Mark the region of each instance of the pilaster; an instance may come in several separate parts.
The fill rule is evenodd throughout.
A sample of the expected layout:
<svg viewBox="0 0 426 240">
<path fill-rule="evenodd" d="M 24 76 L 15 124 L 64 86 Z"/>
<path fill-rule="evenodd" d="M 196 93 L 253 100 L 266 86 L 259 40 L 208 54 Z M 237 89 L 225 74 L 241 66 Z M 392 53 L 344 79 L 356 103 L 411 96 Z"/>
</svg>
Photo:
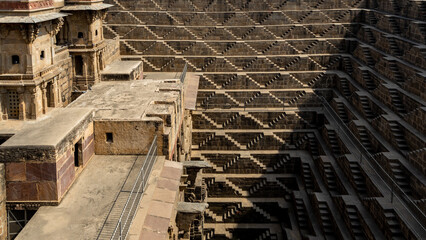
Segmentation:
<svg viewBox="0 0 426 240">
<path fill-rule="evenodd" d="M 17 89 L 17 91 L 19 95 L 19 120 L 26 120 L 25 103 L 25 96 L 24 98 L 25 89 L 21 87 Z"/>
</svg>

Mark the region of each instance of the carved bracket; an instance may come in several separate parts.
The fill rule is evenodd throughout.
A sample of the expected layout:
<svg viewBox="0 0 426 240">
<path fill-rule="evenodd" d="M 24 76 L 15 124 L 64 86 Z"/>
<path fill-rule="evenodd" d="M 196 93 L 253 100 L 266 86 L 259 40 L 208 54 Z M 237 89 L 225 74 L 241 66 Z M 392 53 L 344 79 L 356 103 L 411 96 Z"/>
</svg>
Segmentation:
<svg viewBox="0 0 426 240">
<path fill-rule="evenodd" d="M 101 11 L 92 11 L 88 12 L 88 14 L 86 16 L 89 23 L 91 23 L 99 19 L 102 20 L 104 20 L 106 17 L 106 13 L 108 13 L 104 10 L 99 10 Z"/>
<path fill-rule="evenodd" d="M 52 26 L 52 30 L 50 32 L 51 36 L 55 36 L 60 30 L 62 27 L 64 23 L 64 19 L 61 17 L 59 18 L 54 20 Z"/>
<path fill-rule="evenodd" d="M 37 37 L 39 33 L 41 25 L 39 24 L 22 24 L 20 25 L 20 29 L 23 39 L 28 43 L 32 43 Z"/>
</svg>

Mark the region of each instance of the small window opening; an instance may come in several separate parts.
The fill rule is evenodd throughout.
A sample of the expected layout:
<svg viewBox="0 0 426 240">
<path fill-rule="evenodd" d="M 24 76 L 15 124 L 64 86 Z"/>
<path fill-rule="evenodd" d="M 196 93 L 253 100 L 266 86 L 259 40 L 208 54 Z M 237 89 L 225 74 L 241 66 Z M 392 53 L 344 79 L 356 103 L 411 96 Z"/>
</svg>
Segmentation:
<svg viewBox="0 0 426 240">
<path fill-rule="evenodd" d="M 74 146 L 74 163 L 75 167 L 80 167 L 82 164 L 82 144 L 81 140 L 77 142 Z"/>
<path fill-rule="evenodd" d="M 112 143 L 113 141 L 113 134 L 109 132 L 107 132 L 106 135 L 106 142 Z"/>
<path fill-rule="evenodd" d="M 78 38 L 83 38 L 83 33 L 82 32 L 78 32 Z"/>
<path fill-rule="evenodd" d="M 45 51 L 41 51 L 40 55 L 40 59 L 43 60 L 45 57 Z"/>
<path fill-rule="evenodd" d="M 20 62 L 19 56 L 17 55 L 13 55 L 12 58 L 12 64 L 19 64 Z"/>
<path fill-rule="evenodd" d="M 95 30 L 95 34 L 97 37 L 98 33 L 98 30 Z"/>
</svg>

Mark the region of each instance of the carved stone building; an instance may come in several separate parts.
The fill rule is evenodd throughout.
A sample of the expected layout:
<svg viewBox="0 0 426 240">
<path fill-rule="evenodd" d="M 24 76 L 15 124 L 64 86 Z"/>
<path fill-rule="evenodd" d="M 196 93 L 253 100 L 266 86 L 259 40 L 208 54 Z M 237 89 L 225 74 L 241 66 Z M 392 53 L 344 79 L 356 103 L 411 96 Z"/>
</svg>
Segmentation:
<svg viewBox="0 0 426 240">
<path fill-rule="evenodd" d="M 20 240 L 47 239 L 139 239 L 238 240 L 325 239 L 422 239 L 426 234 L 426 113 L 426 1 L 416 0 L 158 0 L 53 1 L 17 2 L 0 0 L 0 72 L 2 120 L 0 124 L 0 163 L 4 163 L 5 181 L 0 177 L 0 187 L 6 195 L 0 193 L 0 220 L 6 203 L 9 212 L 23 215 L 19 223 L 32 219 L 16 238 Z M 144 65 L 144 74 L 141 78 L 141 61 Z"/>
<path fill-rule="evenodd" d="M 0 0 L 0 129 L 2 147 L 1 154 L 1 161 L 0 200 L 0 240 L 7 236 L 14 238 L 21 228 L 41 205 L 54 205 L 60 202 L 95 153 L 94 136 L 93 109 L 64 109 L 77 97 L 102 80 L 103 69 L 108 79 L 133 80 L 141 77 L 142 69 L 142 61 L 121 62 L 118 39 L 104 39 L 103 30 L 103 21 L 106 16 L 107 9 L 113 6 L 99 1 L 66 1 L 62 0 L 20 1 L 10 1 Z M 6 220 L 12 226 L 10 232 L 6 225 Z M 5 210 L 6 201 L 8 210 L 7 216 Z"/>
<path fill-rule="evenodd" d="M 108 64 L 119 58 L 118 43 L 114 40 L 105 40 L 103 34 L 102 21 L 105 17 L 107 8 L 113 6 L 97 1 L 56 1 L 20 2 L 0 1 L 0 66 L 1 120 L 16 119 L 22 120 L 35 119 L 48 112 L 50 108 L 63 107 L 70 103 L 73 95 L 85 90 L 94 84 L 100 81 L 101 71 Z"/>
</svg>

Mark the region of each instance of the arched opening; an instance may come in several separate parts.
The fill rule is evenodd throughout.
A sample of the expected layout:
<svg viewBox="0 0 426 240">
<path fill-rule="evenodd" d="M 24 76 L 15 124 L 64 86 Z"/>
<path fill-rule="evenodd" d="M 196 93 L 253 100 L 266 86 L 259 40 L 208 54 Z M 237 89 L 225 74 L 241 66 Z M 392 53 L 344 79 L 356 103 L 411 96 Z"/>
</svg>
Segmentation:
<svg viewBox="0 0 426 240">
<path fill-rule="evenodd" d="M 75 74 L 79 76 L 83 75 L 83 61 L 82 56 L 78 55 L 76 55 L 74 59 L 75 59 Z"/>
</svg>

